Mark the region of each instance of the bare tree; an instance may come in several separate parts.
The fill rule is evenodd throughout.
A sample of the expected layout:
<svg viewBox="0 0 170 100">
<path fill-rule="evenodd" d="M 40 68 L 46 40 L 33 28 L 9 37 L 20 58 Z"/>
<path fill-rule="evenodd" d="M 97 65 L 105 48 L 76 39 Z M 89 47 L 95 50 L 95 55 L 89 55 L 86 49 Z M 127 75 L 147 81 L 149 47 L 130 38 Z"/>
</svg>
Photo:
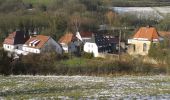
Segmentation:
<svg viewBox="0 0 170 100">
<path fill-rule="evenodd" d="M 70 24 L 69 22 L 70 26 L 74 29 L 73 30 L 78 32 L 81 25 L 81 21 L 82 23 L 80 15 L 76 13 L 77 14 L 72 15 L 70 18 Z"/>
</svg>

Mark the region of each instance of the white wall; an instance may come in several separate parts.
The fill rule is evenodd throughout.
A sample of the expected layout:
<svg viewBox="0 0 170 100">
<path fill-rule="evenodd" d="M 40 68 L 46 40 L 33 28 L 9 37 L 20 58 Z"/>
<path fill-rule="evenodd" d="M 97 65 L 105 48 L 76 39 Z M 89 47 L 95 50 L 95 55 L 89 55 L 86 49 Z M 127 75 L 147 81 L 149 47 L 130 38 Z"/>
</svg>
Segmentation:
<svg viewBox="0 0 170 100">
<path fill-rule="evenodd" d="M 84 52 L 91 53 L 95 54 L 94 55 L 94 57 L 98 57 L 99 52 L 98 54 L 98 48 L 96 44 L 97 43 L 93 43 L 87 42 L 84 44 Z"/>
<path fill-rule="evenodd" d="M 23 46 L 22 50 L 28 52 L 33 53 L 37 53 L 37 54 L 41 52 L 39 49 L 33 48 L 27 46 Z"/>
<path fill-rule="evenodd" d="M 93 39 L 91 38 L 82 38 L 82 39 L 84 43 L 89 42 Z"/>
<path fill-rule="evenodd" d="M 14 52 L 15 46 L 14 45 L 4 44 L 3 43 L 3 47 L 5 51 L 7 51 Z"/>
<path fill-rule="evenodd" d="M 23 51 L 22 48 L 23 45 L 21 44 L 15 45 L 3 44 L 3 46 L 4 50 L 10 52 L 10 53 L 14 53 L 19 55 L 23 54 L 21 55 L 27 55 L 27 52 Z"/>
<path fill-rule="evenodd" d="M 128 53 L 132 55 L 147 55 L 149 51 L 150 47 L 151 41 L 145 40 L 140 40 L 132 39 L 128 39 L 128 44 L 130 44 L 134 46 L 134 47 L 131 47 L 131 45 L 128 49 Z M 146 49 L 144 52 L 143 47 L 144 49 L 143 45 L 146 44 Z M 135 48 L 135 51 L 134 49 Z"/>
</svg>

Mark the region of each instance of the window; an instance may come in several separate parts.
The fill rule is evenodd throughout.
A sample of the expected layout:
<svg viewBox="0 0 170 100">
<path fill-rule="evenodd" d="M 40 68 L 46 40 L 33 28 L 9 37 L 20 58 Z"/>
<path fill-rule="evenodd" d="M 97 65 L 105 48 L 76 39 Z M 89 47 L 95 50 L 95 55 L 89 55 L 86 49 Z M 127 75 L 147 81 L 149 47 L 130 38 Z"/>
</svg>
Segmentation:
<svg viewBox="0 0 170 100">
<path fill-rule="evenodd" d="M 90 44 L 88 44 L 89 49 L 90 48 Z"/>
<path fill-rule="evenodd" d="M 143 51 L 147 51 L 147 44 L 145 42 L 143 45 Z"/>
</svg>

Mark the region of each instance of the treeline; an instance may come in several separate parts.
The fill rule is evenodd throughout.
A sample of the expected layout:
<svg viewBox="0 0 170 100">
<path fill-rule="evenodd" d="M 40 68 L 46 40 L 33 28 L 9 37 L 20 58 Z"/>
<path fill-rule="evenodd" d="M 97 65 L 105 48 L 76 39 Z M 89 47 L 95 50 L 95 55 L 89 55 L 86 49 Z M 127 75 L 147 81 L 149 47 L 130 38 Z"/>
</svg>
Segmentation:
<svg viewBox="0 0 170 100">
<path fill-rule="evenodd" d="M 155 26 L 160 30 L 168 31 L 170 30 L 170 26 L 169 17 L 166 18 L 158 21 L 159 20 L 149 19 L 142 19 L 135 17 L 137 16 L 129 15 L 120 15 L 113 11 L 110 11 L 110 10 L 106 8 L 110 6 L 115 6 L 112 4 L 117 4 L 113 2 L 131 2 L 131 0 L 124 1 L 118 0 L 110 1 L 112 0 L 0 0 L 0 44 L 1 46 L 2 42 L 7 35 L 11 32 L 15 31 L 17 29 L 21 29 L 27 32 L 28 31 L 36 31 L 40 34 L 50 35 L 52 37 L 57 41 L 61 35 L 63 35 L 65 32 L 70 31 L 74 33 L 78 30 L 81 31 L 97 31 L 99 27 L 99 25 L 104 24 L 105 24 L 118 27 L 126 27 L 124 26 L 130 27 L 139 28 L 138 27 L 150 25 Z M 126 33 L 133 33 L 134 30 L 130 30 L 123 32 Z M 158 0 L 154 2 L 162 2 Z M 114 33 L 111 30 L 110 33 Z M 140 1 L 135 1 L 138 2 Z"/>
<path fill-rule="evenodd" d="M 0 25 L 1 41 L 11 32 L 17 29 L 21 29 L 27 31 L 27 30 L 36 31 L 40 33 L 52 36 L 55 40 L 59 40 L 57 39 L 66 31 L 70 31 L 75 32 L 77 27 L 81 30 L 95 30 L 100 23 L 101 22 L 97 16 L 101 16 L 102 18 L 102 10 L 100 13 L 100 8 L 99 7 L 101 3 L 97 1 L 94 2 L 90 0 L 64 0 L 66 1 L 60 0 L 48 0 L 49 2 L 48 4 L 47 1 L 43 0 L 42 1 L 40 0 L 39 2 L 47 2 L 45 3 L 39 3 L 29 2 L 25 0 L 0 0 L 0 21 L 1 19 Z"/>
<path fill-rule="evenodd" d="M 67 26 L 67 22 L 65 17 L 63 16 L 52 16 L 43 14 L 29 15 L 12 15 L 12 13 L 9 17 L 9 15 L 0 15 L 0 20 L 1 20 L 0 24 L 1 32 L 4 33 L 4 37 L 5 37 L 11 32 L 15 31 L 17 29 L 21 29 L 25 31 L 37 31 L 38 33 L 42 33 L 46 35 L 49 35 L 53 37 L 57 37 L 58 36 L 66 30 Z"/>
</svg>

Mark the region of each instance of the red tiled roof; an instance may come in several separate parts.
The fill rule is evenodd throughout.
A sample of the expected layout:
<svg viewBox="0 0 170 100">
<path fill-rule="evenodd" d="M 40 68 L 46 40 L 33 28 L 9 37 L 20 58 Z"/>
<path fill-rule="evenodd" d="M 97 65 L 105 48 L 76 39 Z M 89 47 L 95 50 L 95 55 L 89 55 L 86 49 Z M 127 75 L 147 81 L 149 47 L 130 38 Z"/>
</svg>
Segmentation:
<svg viewBox="0 0 170 100">
<path fill-rule="evenodd" d="M 70 32 L 67 33 L 59 39 L 59 43 L 63 43 L 68 44 L 73 40 L 74 40 L 75 36 Z"/>
<path fill-rule="evenodd" d="M 10 33 L 7 38 L 6 37 L 4 41 L 3 44 L 7 44 L 14 45 L 14 39 L 16 35 L 16 32 L 12 32 L 14 33 Z"/>
<path fill-rule="evenodd" d="M 156 29 L 153 27 L 141 27 L 133 37 L 134 38 L 141 38 L 151 40 L 155 39 L 159 39 L 158 33 Z"/>
<path fill-rule="evenodd" d="M 28 46 L 32 48 L 38 48 L 38 49 L 43 47 L 45 43 L 49 40 L 49 38 L 51 37 L 42 35 L 37 35 L 37 36 L 30 38 L 25 44 Z M 29 44 L 31 41 L 35 41 L 33 40 L 39 40 L 39 42 L 37 43 L 38 44 L 34 46 L 36 47 L 30 46 L 29 45 Z"/>
<path fill-rule="evenodd" d="M 82 38 L 85 37 L 92 37 L 92 34 L 94 33 L 90 32 L 80 32 L 80 34 Z"/>
</svg>

